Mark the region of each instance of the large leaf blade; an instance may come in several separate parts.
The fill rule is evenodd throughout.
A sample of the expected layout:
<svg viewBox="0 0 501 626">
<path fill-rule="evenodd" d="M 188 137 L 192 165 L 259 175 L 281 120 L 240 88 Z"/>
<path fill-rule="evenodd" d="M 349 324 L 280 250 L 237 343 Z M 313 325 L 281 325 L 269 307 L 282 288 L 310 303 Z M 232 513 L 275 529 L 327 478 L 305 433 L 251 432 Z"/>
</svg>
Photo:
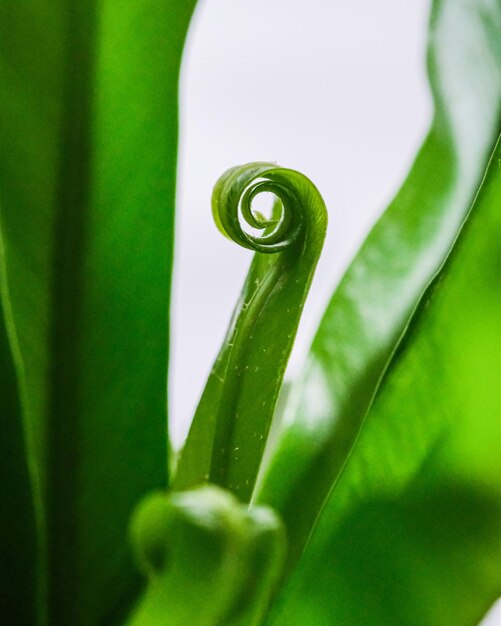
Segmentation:
<svg viewBox="0 0 501 626">
<path fill-rule="evenodd" d="M 498 379 L 501 302 L 499 279 L 501 231 L 498 212 L 501 201 L 501 140 L 469 217 L 443 269 L 427 291 L 382 382 L 354 450 L 325 507 L 310 542 L 284 596 L 282 609 L 277 612 L 278 624 L 326 623 L 375 624 L 401 623 L 470 626 L 476 624 L 499 595 L 501 582 L 501 467 L 499 451 L 501 440 L 501 397 Z"/>
<path fill-rule="evenodd" d="M 47 582 L 50 621 L 79 624 L 105 619 L 109 622 L 138 585 L 127 545 L 127 521 L 137 500 L 149 490 L 166 485 L 166 394 L 168 313 L 177 137 L 177 84 L 182 47 L 194 2 L 47 2 L 4 2 L 0 8 L 2 151 L 0 162 L 0 193 L 6 265 L 2 280 L 8 281 L 15 327 L 26 379 L 27 422 L 35 434 L 35 455 L 42 480 L 44 505 L 49 536 Z"/>
<path fill-rule="evenodd" d="M 318 513 L 346 460 L 381 376 L 422 292 L 440 266 L 469 207 L 498 132 L 501 107 L 501 54 L 500 50 L 501 12 L 498 3 L 489 1 L 465 2 L 436 0 L 432 8 L 428 54 L 428 69 L 435 105 L 435 114 L 429 134 L 401 190 L 372 231 L 338 287 L 328 307 L 312 346 L 303 379 L 292 392 L 278 436 L 278 442 L 255 497 L 257 501 L 268 503 L 280 512 L 287 525 L 290 543 L 290 569 L 294 565 L 308 538 Z M 297 515 L 297 502 L 302 502 L 302 515 Z"/>
</svg>

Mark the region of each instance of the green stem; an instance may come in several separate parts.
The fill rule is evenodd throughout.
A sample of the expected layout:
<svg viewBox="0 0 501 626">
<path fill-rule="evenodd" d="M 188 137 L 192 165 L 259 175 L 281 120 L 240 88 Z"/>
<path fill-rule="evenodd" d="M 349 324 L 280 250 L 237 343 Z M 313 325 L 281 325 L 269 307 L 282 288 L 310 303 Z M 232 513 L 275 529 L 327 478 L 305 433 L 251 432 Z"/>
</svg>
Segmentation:
<svg viewBox="0 0 501 626">
<path fill-rule="evenodd" d="M 221 231 L 235 242 L 256 252 L 222 348 L 213 368 L 195 416 L 178 468 L 174 484 L 177 489 L 188 488 L 208 480 L 231 490 L 243 501 L 250 500 L 269 431 L 280 388 L 299 322 L 302 309 L 324 241 L 327 219 L 325 205 L 318 191 L 311 181 L 298 172 L 267 163 L 252 163 L 228 170 L 215 185 L 212 202 L 215 221 Z M 253 209 L 252 202 L 259 193 L 274 193 L 276 201 L 270 218 L 266 218 Z"/>
</svg>

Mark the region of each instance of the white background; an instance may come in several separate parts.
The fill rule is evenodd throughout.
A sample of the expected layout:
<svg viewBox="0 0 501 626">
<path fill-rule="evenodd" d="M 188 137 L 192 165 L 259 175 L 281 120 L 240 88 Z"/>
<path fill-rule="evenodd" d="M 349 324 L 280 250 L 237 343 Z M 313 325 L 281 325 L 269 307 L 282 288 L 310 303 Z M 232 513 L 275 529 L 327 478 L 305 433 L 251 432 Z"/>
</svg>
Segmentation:
<svg viewBox="0 0 501 626">
<path fill-rule="evenodd" d="M 175 446 L 180 446 L 222 338 L 252 254 L 221 237 L 212 222 L 209 199 L 214 182 L 230 166 L 256 160 L 267 160 L 300 170 L 315 182 L 327 203 L 330 221 L 325 247 L 307 303 L 289 369 L 289 377 L 298 370 L 332 290 L 372 223 L 390 200 L 405 175 L 430 122 L 431 110 L 424 65 L 429 0 L 205 0 L 201 0 L 191 27 L 182 68 L 181 93 L 181 126 L 175 267 L 173 299 L 170 398 L 171 432 Z M 501 625 L 501 609 L 484 624 Z"/>
</svg>

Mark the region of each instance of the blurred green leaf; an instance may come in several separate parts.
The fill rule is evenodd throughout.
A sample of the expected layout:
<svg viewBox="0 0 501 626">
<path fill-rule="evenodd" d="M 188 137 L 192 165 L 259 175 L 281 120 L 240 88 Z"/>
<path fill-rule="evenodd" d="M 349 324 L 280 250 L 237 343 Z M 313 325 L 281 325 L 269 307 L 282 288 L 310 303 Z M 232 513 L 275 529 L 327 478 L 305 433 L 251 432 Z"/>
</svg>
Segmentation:
<svg viewBox="0 0 501 626">
<path fill-rule="evenodd" d="M 138 586 L 126 539 L 129 515 L 138 499 L 149 490 L 165 486 L 167 478 L 166 433 L 166 392 L 169 288 L 171 271 L 177 131 L 177 83 L 182 47 L 195 0 L 93 1 L 4 0 L 0 5 L 0 206 L 5 258 L 1 281 L 9 286 L 13 329 L 19 339 L 19 364 L 25 374 L 22 402 L 31 448 L 27 455 L 34 455 L 43 504 L 47 551 L 38 558 L 48 566 L 39 588 L 47 590 L 47 615 L 39 614 L 40 623 L 88 624 L 115 623 Z"/>
<path fill-rule="evenodd" d="M 9 301 L 5 283 L 0 284 L 2 292 L 2 306 L 0 310 L 0 405 L 2 449 L 0 471 L 0 500 L 1 504 L 0 527 L 0 570 L 2 574 L 0 585 L 0 603 L 2 619 L 6 624 L 27 625 L 36 624 L 37 600 L 36 586 L 37 562 L 37 522 L 30 478 L 26 444 L 13 353 L 7 336 L 7 321 L 10 317 Z M 0 267 L 3 263 L 3 246 L 0 232 Z"/>
<path fill-rule="evenodd" d="M 228 626 L 249 626 L 261 624 L 263 615 L 281 572 L 285 551 L 284 528 L 278 517 L 268 507 L 254 507 L 250 509 L 243 505 L 230 493 L 214 486 L 205 486 L 190 491 L 152 494 L 143 501 L 134 515 L 131 534 L 138 560 L 149 579 L 147 591 L 128 623 L 132 626 L 211 626 L 217 624 Z"/>
<path fill-rule="evenodd" d="M 404 185 L 365 241 L 332 298 L 313 343 L 306 370 L 290 396 L 278 435 L 278 441 L 255 496 L 256 501 L 269 504 L 280 513 L 287 527 L 290 547 L 289 570 L 293 568 L 307 541 L 318 515 L 346 462 L 382 375 L 422 293 L 441 265 L 454 240 L 477 190 L 498 133 L 501 110 L 501 5 L 496 0 L 436 0 L 433 4 L 430 25 L 428 56 L 428 72 L 434 100 L 435 112 L 431 129 Z"/>
<path fill-rule="evenodd" d="M 412 624 L 418 626 L 475 626 L 501 592 L 501 395 L 499 383 L 499 355 L 501 351 L 501 222 L 498 215 L 501 204 L 501 143 L 500 139 L 473 208 L 443 269 L 426 291 L 382 381 L 354 449 L 322 513 L 307 548 L 289 584 L 272 624 Z"/>
</svg>

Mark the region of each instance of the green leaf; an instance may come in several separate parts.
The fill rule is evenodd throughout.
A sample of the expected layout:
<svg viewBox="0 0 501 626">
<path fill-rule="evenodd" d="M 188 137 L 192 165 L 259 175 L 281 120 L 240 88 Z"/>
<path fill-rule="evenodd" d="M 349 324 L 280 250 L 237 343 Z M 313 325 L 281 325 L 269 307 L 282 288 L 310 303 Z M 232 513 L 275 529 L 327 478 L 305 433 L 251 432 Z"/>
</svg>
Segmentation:
<svg viewBox="0 0 501 626">
<path fill-rule="evenodd" d="M 37 521 L 29 471 L 30 460 L 26 457 L 26 446 L 13 353 L 9 344 L 7 332 L 7 322 L 10 318 L 9 301 L 5 283 L 1 282 L 2 293 L 3 306 L 0 312 L 0 406 L 2 447 L 0 478 L 0 499 L 2 512 L 0 516 L 0 570 L 3 574 L 0 584 L 0 601 L 2 619 L 5 623 L 23 625 L 36 624 L 37 600 L 36 585 L 37 561 Z M 3 246 L 0 234 L 0 267 L 3 263 Z"/>
<path fill-rule="evenodd" d="M 167 479 L 166 436 L 166 391 L 169 295 L 177 138 L 177 84 L 181 54 L 194 0 L 133 1 L 5 0 L 0 5 L 0 197 L 2 230 L 5 246 L 5 266 L 1 278 L 10 290 L 13 326 L 19 341 L 19 366 L 26 372 L 22 404 L 36 467 L 44 511 L 47 552 L 38 558 L 48 564 L 39 588 L 47 590 L 47 613 L 40 612 L 40 623 L 113 624 L 139 585 L 127 548 L 127 524 L 134 505 L 145 492 L 165 486 Z"/>
<path fill-rule="evenodd" d="M 501 288 L 500 284 L 501 252 L 501 138 L 469 217 L 443 269 L 428 288 L 383 379 L 352 454 L 325 507 L 301 561 L 284 593 L 281 607 L 271 624 L 412 624 L 418 626 L 475 626 L 499 595 L 501 587 L 501 397 L 499 382 L 499 356 L 501 349 Z"/>
<path fill-rule="evenodd" d="M 256 495 L 256 501 L 269 504 L 280 513 L 288 529 L 290 571 L 300 556 L 315 523 L 316 518 L 345 464 L 382 375 L 422 293 L 441 265 L 471 204 L 498 133 L 501 110 L 501 5 L 493 0 L 435 0 L 431 15 L 428 54 L 428 71 L 435 104 L 435 112 L 431 129 L 404 185 L 370 234 L 339 285 L 328 307 L 314 341 L 302 381 L 291 392 L 274 451 Z"/>
<path fill-rule="evenodd" d="M 251 163 L 228 170 L 216 184 L 211 202 L 216 223 L 224 235 L 256 253 L 221 350 L 214 365 L 196 413 L 177 471 L 174 483 L 175 489 L 184 489 L 209 481 L 226 487 L 244 501 L 249 500 L 255 482 L 279 391 L 303 307 L 324 240 L 327 220 L 325 205 L 314 184 L 300 173 L 268 163 Z M 252 202 L 259 193 L 272 193 L 276 199 L 271 215 L 267 218 L 251 208 Z M 247 224 L 247 231 L 242 228 L 241 222 Z"/>
<path fill-rule="evenodd" d="M 285 554 L 285 543 L 283 526 L 275 514 L 266 507 L 245 507 L 233 495 L 214 486 L 205 486 L 188 492 L 160 493 L 152 494 L 143 501 L 134 515 L 131 532 L 138 560 L 149 579 L 147 591 L 128 624 L 132 626 L 206 626 L 217 624 L 250 626 L 262 623 L 262 617 L 281 572 Z"/>
</svg>

